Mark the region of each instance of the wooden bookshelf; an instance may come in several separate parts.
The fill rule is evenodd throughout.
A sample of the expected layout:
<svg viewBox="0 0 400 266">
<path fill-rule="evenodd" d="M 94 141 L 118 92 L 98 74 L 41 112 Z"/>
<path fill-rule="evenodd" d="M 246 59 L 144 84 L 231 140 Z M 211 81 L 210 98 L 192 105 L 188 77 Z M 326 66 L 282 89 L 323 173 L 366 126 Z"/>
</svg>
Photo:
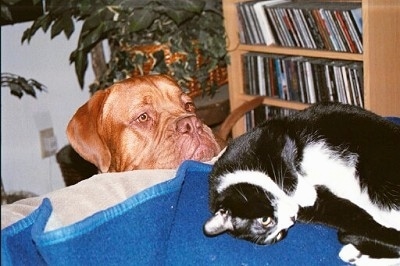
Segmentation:
<svg viewBox="0 0 400 266">
<path fill-rule="evenodd" d="M 228 50 L 230 54 L 231 63 L 228 67 L 229 92 L 231 108 L 232 110 L 256 96 L 244 95 L 243 80 L 242 54 L 249 52 L 257 52 L 332 59 L 359 61 L 363 63 L 364 83 L 364 104 L 365 108 L 383 116 L 400 116 L 400 32 L 397 25 L 400 25 L 400 0 L 352 0 L 352 2 L 361 2 L 363 23 L 363 54 L 337 52 L 287 47 L 241 44 L 239 40 L 239 20 L 236 7 L 237 3 L 247 0 L 223 0 L 223 7 L 227 36 Z M 306 108 L 307 104 L 276 99 L 265 97 L 264 104 L 279 107 L 299 110 Z M 245 123 L 243 119 L 236 124 L 233 130 L 233 136 L 235 137 L 245 132 Z M 346 0 L 337 0 L 338 5 Z"/>
</svg>

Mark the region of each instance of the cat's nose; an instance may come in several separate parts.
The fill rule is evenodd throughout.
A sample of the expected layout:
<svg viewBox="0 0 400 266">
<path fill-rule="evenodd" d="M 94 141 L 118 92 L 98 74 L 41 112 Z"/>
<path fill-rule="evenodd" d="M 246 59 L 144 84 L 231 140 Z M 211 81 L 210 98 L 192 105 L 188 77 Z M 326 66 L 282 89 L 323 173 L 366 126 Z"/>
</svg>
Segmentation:
<svg viewBox="0 0 400 266">
<path fill-rule="evenodd" d="M 294 216 L 290 218 L 293 223 L 296 221 L 296 217 Z"/>
</svg>

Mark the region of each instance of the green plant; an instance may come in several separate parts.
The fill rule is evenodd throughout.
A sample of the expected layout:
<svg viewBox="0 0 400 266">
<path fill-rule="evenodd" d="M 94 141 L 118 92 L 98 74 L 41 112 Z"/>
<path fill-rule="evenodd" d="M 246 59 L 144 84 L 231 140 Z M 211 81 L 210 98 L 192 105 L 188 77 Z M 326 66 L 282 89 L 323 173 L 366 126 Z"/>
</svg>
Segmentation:
<svg viewBox="0 0 400 266">
<path fill-rule="evenodd" d="M 75 30 L 75 21 L 83 21 L 77 46 L 70 56 L 70 62 L 74 64 L 76 73 L 80 86 L 84 88 L 84 76 L 88 66 L 90 54 L 96 80 L 90 86 L 92 92 L 107 87 L 114 82 L 130 76 L 133 70 L 142 68 L 148 57 L 156 59 L 152 72 L 172 74 L 181 84 L 196 79 L 203 89 L 211 85 L 207 83 L 208 73 L 220 66 L 225 66 L 228 62 L 225 41 L 225 31 L 223 26 L 222 5 L 220 0 L 83 0 L 47 0 L 46 13 L 35 20 L 31 26 L 23 34 L 22 41 L 30 41 L 39 28 L 46 32 L 50 29 L 51 39 L 62 33 L 69 38 Z M 185 55 L 179 60 L 171 64 L 166 64 L 164 51 L 158 51 L 151 55 L 141 54 L 132 55 L 127 48 L 140 44 L 167 44 L 172 53 L 178 53 Z M 106 41 L 110 50 L 108 63 L 105 59 L 103 41 Z M 22 0 L 1 0 L 9 4 L 15 3 Z M 201 55 L 202 62 L 199 66 L 197 53 Z M 33 0 L 35 4 L 39 4 L 39 0 Z M 215 89 L 215 84 L 211 84 L 212 89 Z"/>
<path fill-rule="evenodd" d="M 45 86 L 39 82 L 33 79 L 27 79 L 21 76 L 15 74 L 9 73 L 1 73 L 1 87 L 7 87 L 11 90 L 10 91 L 11 94 L 20 98 L 25 94 L 29 95 L 35 98 L 36 98 L 36 90 L 39 91 L 47 91 L 47 90 L 46 86 Z"/>
</svg>

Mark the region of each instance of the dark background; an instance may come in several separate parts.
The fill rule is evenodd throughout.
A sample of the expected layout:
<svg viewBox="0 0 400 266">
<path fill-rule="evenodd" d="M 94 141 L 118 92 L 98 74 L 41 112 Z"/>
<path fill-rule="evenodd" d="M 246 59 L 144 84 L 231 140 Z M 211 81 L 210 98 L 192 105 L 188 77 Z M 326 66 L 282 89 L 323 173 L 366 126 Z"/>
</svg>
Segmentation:
<svg viewBox="0 0 400 266">
<path fill-rule="evenodd" d="M 41 2 L 37 5 L 33 5 L 32 0 L 23 0 L 18 3 L 14 5 L 7 5 L 2 1 L 2 5 L 6 5 L 9 9 L 11 13 L 13 20 L 11 21 L 6 20 L 2 15 L 1 19 L 1 26 L 6 25 L 18 23 L 22 22 L 31 21 L 35 19 L 43 14 L 43 8 Z"/>
</svg>

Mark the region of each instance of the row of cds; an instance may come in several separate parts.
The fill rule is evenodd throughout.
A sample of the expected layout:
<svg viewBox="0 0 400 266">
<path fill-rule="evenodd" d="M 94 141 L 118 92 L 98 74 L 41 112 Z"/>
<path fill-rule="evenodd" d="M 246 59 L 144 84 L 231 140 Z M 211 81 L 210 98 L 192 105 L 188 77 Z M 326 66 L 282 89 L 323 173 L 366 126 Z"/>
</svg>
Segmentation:
<svg viewBox="0 0 400 266">
<path fill-rule="evenodd" d="M 291 101 L 295 101 L 310 104 L 323 101 L 339 102 L 363 107 L 363 72 L 362 63 L 351 61 L 309 58 L 300 56 L 290 56 L 249 52 L 243 55 L 244 83 L 245 93 L 252 95 L 259 95 Z"/>
<path fill-rule="evenodd" d="M 242 43 L 249 44 L 279 45 L 290 47 L 295 47 L 355 53 L 363 53 L 362 36 L 362 19 L 361 4 L 353 2 L 341 2 L 339 6 L 336 2 L 323 2 L 301 1 L 293 2 L 289 0 L 268 0 L 270 1 L 243 2 L 237 4 L 240 26 L 240 38 Z"/>
</svg>

